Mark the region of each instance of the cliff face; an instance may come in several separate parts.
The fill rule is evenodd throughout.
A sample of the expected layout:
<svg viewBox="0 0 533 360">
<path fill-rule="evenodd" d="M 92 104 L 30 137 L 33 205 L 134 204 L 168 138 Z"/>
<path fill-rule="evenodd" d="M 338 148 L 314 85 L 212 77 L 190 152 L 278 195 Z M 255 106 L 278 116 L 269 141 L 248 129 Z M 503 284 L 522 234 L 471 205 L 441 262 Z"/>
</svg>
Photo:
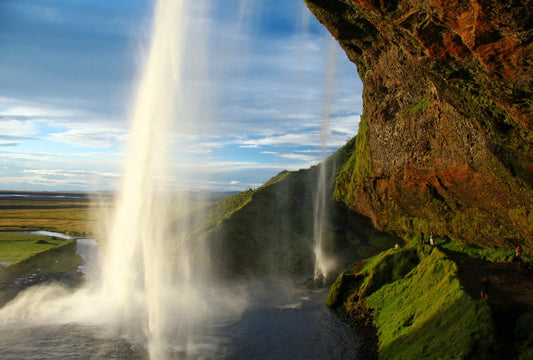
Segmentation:
<svg viewBox="0 0 533 360">
<path fill-rule="evenodd" d="M 352 209 L 369 217 L 378 228 L 397 233 L 429 232 L 483 245 L 523 245 L 527 248 L 533 248 L 533 139 L 532 128 L 533 32 L 529 24 L 533 22 L 530 0 L 489 1 L 393 0 L 306 0 L 308 7 L 341 44 L 350 60 L 356 64 L 364 86 L 364 115 L 358 136 L 356 157 L 346 163 L 338 179 L 335 195 Z"/>
</svg>

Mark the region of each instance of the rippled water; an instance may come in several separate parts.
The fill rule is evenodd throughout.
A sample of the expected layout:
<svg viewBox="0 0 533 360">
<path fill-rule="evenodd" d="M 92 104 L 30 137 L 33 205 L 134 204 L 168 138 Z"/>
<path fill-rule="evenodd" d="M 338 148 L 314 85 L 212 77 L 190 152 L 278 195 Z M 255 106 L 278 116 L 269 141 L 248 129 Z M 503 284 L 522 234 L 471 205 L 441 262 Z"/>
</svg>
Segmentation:
<svg viewBox="0 0 533 360">
<path fill-rule="evenodd" d="M 361 343 L 352 330 L 324 305 L 327 289 L 309 290 L 295 286 L 291 279 L 259 280 L 230 280 L 220 287 L 243 297 L 241 310 L 217 316 L 214 322 L 201 324 L 193 329 L 194 333 L 185 339 L 177 337 L 171 339 L 166 350 L 170 359 L 219 359 L 223 360 L 252 359 L 357 359 L 357 350 Z M 20 321 L 0 322 L 0 359 L 37 359 L 41 360 L 82 359 L 133 359 L 145 360 L 149 358 L 145 336 L 127 336 L 123 334 L 135 334 L 110 323 L 75 323 L 55 315 L 53 319 L 37 320 L 19 314 Z M 85 262 L 80 268 L 84 274 L 85 281 L 90 282 L 96 275 L 99 251 L 95 241 L 88 239 L 77 239 L 78 252 Z M 48 309 L 38 309 L 44 313 Z"/>
<path fill-rule="evenodd" d="M 177 339 L 168 345 L 169 359 L 321 359 L 357 359 L 356 351 L 360 342 L 347 325 L 343 323 L 323 305 L 326 291 L 309 291 L 291 286 L 289 282 L 247 280 L 229 283 L 228 286 L 238 286 L 245 289 L 249 304 L 237 318 L 220 318 L 217 323 L 205 324 L 197 329 L 193 342 Z M 111 327 L 79 324 L 21 324 L 4 325 L 0 326 L 0 359 L 7 359 L 143 359 L 149 359 L 143 339 L 124 338 L 118 335 L 120 331 Z"/>
</svg>

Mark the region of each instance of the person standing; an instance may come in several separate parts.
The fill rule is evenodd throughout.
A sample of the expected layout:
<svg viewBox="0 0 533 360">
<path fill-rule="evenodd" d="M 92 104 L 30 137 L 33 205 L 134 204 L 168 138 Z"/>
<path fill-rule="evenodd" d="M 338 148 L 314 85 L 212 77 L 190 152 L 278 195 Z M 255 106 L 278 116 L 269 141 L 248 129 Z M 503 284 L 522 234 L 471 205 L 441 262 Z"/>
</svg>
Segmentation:
<svg viewBox="0 0 533 360">
<path fill-rule="evenodd" d="M 482 278 L 482 283 L 481 298 L 488 300 L 488 294 L 491 287 L 491 284 L 489 278 L 486 276 Z"/>
</svg>

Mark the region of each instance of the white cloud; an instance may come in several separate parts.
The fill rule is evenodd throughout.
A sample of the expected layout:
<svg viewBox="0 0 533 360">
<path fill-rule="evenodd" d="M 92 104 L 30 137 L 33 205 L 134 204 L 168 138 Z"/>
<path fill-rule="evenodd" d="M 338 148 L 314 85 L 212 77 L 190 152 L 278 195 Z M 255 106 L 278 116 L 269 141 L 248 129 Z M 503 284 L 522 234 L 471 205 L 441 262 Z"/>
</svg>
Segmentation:
<svg viewBox="0 0 533 360">
<path fill-rule="evenodd" d="M 188 36 L 185 64 L 187 68 L 185 102 L 191 112 L 179 119 L 188 119 L 173 139 L 170 158 L 179 159 L 179 169 L 186 168 L 193 174 L 202 172 L 225 176 L 217 184 L 224 186 L 243 187 L 257 184 L 283 169 L 295 170 L 319 161 L 321 153 L 320 131 L 326 91 L 325 71 L 328 55 L 326 49 L 331 37 L 314 19 L 303 3 L 286 5 L 291 10 L 281 14 L 271 3 L 248 5 L 243 9 L 230 9 L 231 4 L 210 2 L 208 11 L 199 15 L 197 3 L 191 4 L 192 15 L 188 17 L 194 36 Z M 18 152 L 1 151 L 6 164 L 35 169 L 41 166 L 54 170 L 38 170 L 20 173 L 20 181 L 26 176 L 30 181 L 66 186 L 69 180 L 77 186 L 85 180 L 93 186 L 101 179 L 109 179 L 107 170 L 120 168 L 119 163 L 123 155 L 117 148 L 127 140 L 126 104 L 119 102 L 132 94 L 133 63 L 137 62 L 133 45 L 124 41 L 144 41 L 149 18 L 148 3 L 138 5 L 142 11 L 135 15 L 134 6 L 126 10 L 114 2 L 100 8 L 97 2 L 88 7 L 88 13 L 75 17 L 76 6 L 55 7 L 55 3 L 44 5 L 21 2 L 17 7 L 28 13 L 19 24 L 35 24 L 28 28 L 27 45 L 38 48 L 39 61 L 21 62 L 23 52 L 12 51 L 14 64 L 0 58 L 0 69 L 20 63 L 19 71 L 5 82 L 4 90 L 0 91 L 0 119 L 2 126 L 0 145 L 4 150 L 18 146 Z M 328 131 L 328 150 L 342 145 L 357 132 L 358 115 L 353 115 L 361 101 L 361 92 L 358 88 L 355 66 L 347 62 L 338 45 L 336 85 Z M 45 28 L 36 26 L 36 22 L 54 22 L 54 41 L 44 47 L 42 42 L 31 44 L 40 37 L 30 32 Z M 279 16 L 295 30 L 277 26 L 274 16 Z M 217 182 L 195 181 L 209 187 Z M 131 31 L 128 39 L 115 37 Z M 304 26 L 309 24 L 313 31 L 305 32 Z M 16 27 L 5 31 L 16 35 Z M 208 45 L 201 42 L 205 35 L 209 40 Z M 92 148 L 94 152 L 83 151 L 85 147 Z M 60 170 L 75 167 L 80 170 Z M 42 19 L 35 18 L 42 11 Z M 11 173 L 11 180 L 19 175 Z M 207 64 L 197 59 L 208 59 Z"/>
<path fill-rule="evenodd" d="M 90 115 L 87 111 L 76 108 L 60 107 L 54 104 L 54 99 L 43 100 L 39 101 L 4 97 L 0 97 L 0 114 L 4 117 L 22 117 L 35 120 L 39 120 L 52 119 L 56 120 L 85 118 Z"/>
<path fill-rule="evenodd" d="M 34 122 L 19 120 L 10 119 L 6 117 L 1 120 L 2 128 L 2 136 L 20 137 L 24 137 L 36 135 L 38 132 L 38 125 Z"/>
<path fill-rule="evenodd" d="M 82 170 L 75 170 L 53 169 L 27 169 L 22 172 L 26 173 L 38 175 L 47 176 L 68 177 L 67 178 L 84 176 L 91 175 L 95 175 L 107 177 L 119 177 L 119 174 L 115 172 L 105 172 Z"/>
<path fill-rule="evenodd" d="M 21 186 L 30 186 L 30 188 L 43 190 L 44 189 L 78 190 L 83 189 L 89 190 L 108 189 L 113 189 L 118 179 L 118 174 L 111 172 L 86 171 L 80 170 L 47 169 L 43 170 L 31 169 L 21 170 L 20 175 L 10 175 L 0 177 L 0 185 L 3 189 L 14 187 L 20 189 Z"/>
<path fill-rule="evenodd" d="M 289 159 L 298 160 L 303 162 L 308 165 L 311 165 L 321 160 L 321 156 L 314 156 L 302 154 L 290 153 L 286 153 L 288 154 L 280 154 L 281 157 Z"/>
<path fill-rule="evenodd" d="M 316 144 L 317 140 L 313 134 L 305 133 L 299 134 L 287 134 L 265 137 L 260 139 L 244 140 L 243 144 L 247 146 L 251 146 L 274 145 L 290 145 L 294 146 L 299 145 L 303 145 Z"/>
<path fill-rule="evenodd" d="M 352 137 L 356 135 L 358 130 L 360 119 L 360 115 L 344 115 L 336 116 L 331 119 L 329 123 L 329 131 L 332 132 L 349 135 Z"/>
<path fill-rule="evenodd" d="M 212 153 L 212 150 L 206 147 L 202 147 L 195 146 L 188 148 L 183 149 L 185 150 L 183 151 L 190 154 L 208 154 Z"/>
<path fill-rule="evenodd" d="M 48 140 L 71 145 L 75 147 L 107 148 L 120 144 L 124 138 L 124 134 L 110 130 L 100 129 L 102 130 L 86 129 L 69 129 L 68 131 L 57 133 L 50 133 L 47 138 Z"/>
<path fill-rule="evenodd" d="M 305 153 L 314 153 L 321 154 L 323 151 L 320 149 L 308 149 L 304 150 L 300 150 L 296 152 Z"/>
</svg>

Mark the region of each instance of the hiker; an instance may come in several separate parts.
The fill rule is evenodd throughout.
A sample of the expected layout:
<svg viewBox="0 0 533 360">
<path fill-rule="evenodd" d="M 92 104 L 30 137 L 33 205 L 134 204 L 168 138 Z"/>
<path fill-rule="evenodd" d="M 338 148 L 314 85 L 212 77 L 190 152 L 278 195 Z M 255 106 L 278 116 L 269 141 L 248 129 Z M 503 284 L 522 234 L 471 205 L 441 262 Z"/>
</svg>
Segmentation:
<svg viewBox="0 0 533 360">
<path fill-rule="evenodd" d="M 424 234 L 422 231 L 420 234 L 420 245 L 424 245 Z"/>
<path fill-rule="evenodd" d="M 435 241 L 433 232 L 432 231 L 430 235 L 430 239 L 429 241 L 431 246 L 434 246 L 435 245 Z"/>
<path fill-rule="evenodd" d="M 482 283 L 481 298 L 486 298 L 484 299 L 488 300 L 488 294 L 490 287 L 491 289 L 491 284 L 489 278 L 486 276 L 482 278 Z"/>
<path fill-rule="evenodd" d="M 516 257 L 517 259 L 521 259 L 521 256 L 522 250 L 520 245 L 518 245 L 516 249 Z"/>
</svg>

